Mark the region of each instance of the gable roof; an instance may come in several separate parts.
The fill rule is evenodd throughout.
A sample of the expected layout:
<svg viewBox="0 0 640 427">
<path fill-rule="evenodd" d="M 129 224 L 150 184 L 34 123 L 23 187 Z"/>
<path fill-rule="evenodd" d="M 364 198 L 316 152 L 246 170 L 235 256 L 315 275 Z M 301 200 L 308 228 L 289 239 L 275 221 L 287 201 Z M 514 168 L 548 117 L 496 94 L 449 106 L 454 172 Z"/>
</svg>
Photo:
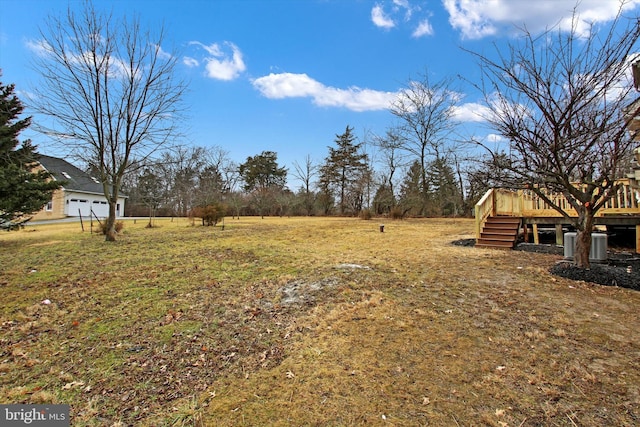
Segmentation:
<svg viewBox="0 0 640 427">
<path fill-rule="evenodd" d="M 96 179 L 92 177 L 87 173 L 76 167 L 63 159 L 53 157 L 44 155 L 39 155 L 39 162 L 46 171 L 52 174 L 57 181 L 63 181 L 66 183 L 62 186 L 67 190 L 88 193 L 103 194 L 103 188 L 101 183 Z"/>
</svg>

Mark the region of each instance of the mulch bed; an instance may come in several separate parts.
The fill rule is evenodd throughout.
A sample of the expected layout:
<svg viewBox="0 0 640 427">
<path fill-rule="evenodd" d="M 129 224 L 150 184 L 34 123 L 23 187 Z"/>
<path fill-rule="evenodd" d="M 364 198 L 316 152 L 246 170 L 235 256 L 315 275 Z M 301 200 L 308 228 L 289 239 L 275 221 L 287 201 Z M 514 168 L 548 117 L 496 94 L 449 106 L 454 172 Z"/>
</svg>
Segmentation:
<svg viewBox="0 0 640 427">
<path fill-rule="evenodd" d="M 607 286 L 617 286 L 640 291 L 640 255 L 625 251 L 617 250 L 609 250 L 607 262 L 601 263 L 592 263 L 589 269 L 577 267 L 574 263 L 568 260 L 560 261 L 550 268 L 550 272 L 555 275 L 573 280 L 589 282 Z M 542 244 L 520 243 L 513 249 L 523 251 L 559 255 L 564 255 L 563 247 L 551 244 Z M 463 239 L 451 243 L 460 246 L 475 246 L 475 239 Z"/>
</svg>

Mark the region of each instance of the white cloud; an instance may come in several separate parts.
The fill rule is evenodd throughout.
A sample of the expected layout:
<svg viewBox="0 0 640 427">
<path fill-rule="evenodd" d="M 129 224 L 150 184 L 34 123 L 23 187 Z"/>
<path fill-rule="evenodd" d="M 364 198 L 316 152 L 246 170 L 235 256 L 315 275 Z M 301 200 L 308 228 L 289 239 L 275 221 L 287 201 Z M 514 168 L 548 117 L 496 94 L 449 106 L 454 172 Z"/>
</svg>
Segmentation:
<svg viewBox="0 0 640 427">
<path fill-rule="evenodd" d="M 454 107 L 453 116 L 455 119 L 461 122 L 482 122 L 486 121 L 488 117 L 492 116 L 491 110 L 486 106 L 481 104 L 475 103 L 463 103 L 465 104 L 458 105 Z"/>
<path fill-rule="evenodd" d="M 195 41 L 188 44 L 197 46 L 205 50 L 209 54 L 201 60 L 205 65 L 206 75 L 213 79 L 229 81 L 239 77 L 240 74 L 246 70 L 246 66 L 244 62 L 242 53 L 236 45 L 230 42 L 225 42 L 222 44 L 215 43 L 208 45 Z M 188 66 L 198 66 L 200 61 L 192 57 L 184 57 L 183 62 Z"/>
<path fill-rule="evenodd" d="M 579 21 L 576 29 L 579 34 L 588 31 L 590 23 L 605 22 L 615 18 L 621 4 L 619 0 L 582 0 L 578 2 L 573 0 L 536 1 L 526 0 L 442 0 L 443 4 L 449 15 L 449 22 L 452 27 L 460 31 L 463 38 L 472 39 L 477 39 L 494 34 L 502 29 L 513 30 L 514 26 L 524 26 L 533 33 L 542 31 L 557 24 L 564 30 L 571 28 L 574 7 L 579 17 Z M 626 10 L 635 8 L 640 4 L 640 0 L 629 0 L 624 5 Z"/>
<path fill-rule="evenodd" d="M 279 99 L 291 97 L 309 97 L 322 91 L 324 87 L 322 84 L 311 78 L 306 74 L 281 73 L 277 74 L 272 73 L 267 76 L 264 76 L 254 80 L 253 84 L 265 97 L 273 99 Z"/>
<path fill-rule="evenodd" d="M 157 52 L 158 58 L 164 60 L 169 60 L 174 56 L 168 52 L 164 51 L 161 47 L 161 46 L 154 44 L 151 45 L 157 50 Z"/>
<path fill-rule="evenodd" d="M 52 52 L 52 47 L 43 40 L 27 40 L 26 43 L 27 48 L 37 55 L 40 56 L 45 56 Z"/>
<path fill-rule="evenodd" d="M 502 142 L 507 140 L 502 136 L 498 134 L 489 133 L 491 134 L 487 134 L 484 139 L 489 142 L 497 143 Z"/>
<path fill-rule="evenodd" d="M 412 37 L 417 38 L 434 34 L 433 28 L 428 18 L 432 16 L 432 12 L 428 11 L 423 11 L 421 7 L 412 4 L 410 0 L 391 0 L 391 5 L 386 9 L 385 1 L 381 1 L 375 4 L 371 11 L 371 18 L 375 25 L 386 30 L 404 25 L 413 26 Z M 428 17 L 420 19 L 417 14 Z"/>
<path fill-rule="evenodd" d="M 414 9 L 410 4 L 408 0 L 393 0 L 393 4 L 395 5 L 395 10 L 398 11 L 404 10 L 405 12 L 405 18 L 404 16 L 405 21 L 409 21 L 411 19 Z"/>
<path fill-rule="evenodd" d="M 381 5 L 377 4 L 371 9 L 371 18 L 373 23 L 377 26 L 381 28 L 388 29 L 395 27 L 395 22 L 387 15 L 385 13 Z"/>
<path fill-rule="evenodd" d="M 387 109 L 397 97 L 399 93 L 379 91 L 354 87 L 343 89 L 327 86 L 304 74 L 283 73 L 277 74 L 271 74 L 253 80 L 253 85 L 264 96 L 271 99 L 296 98 L 312 98 L 315 105 L 326 107 L 340 107 L 359 112 Z"/>
<path fill-rule="evenodd" d="M 199 62 L 197 59 L 190 57 L 186 56 L 183 58 L 183 62 L 188 68 L 198 67 L 200 63 Z"/>
<path fill-rule="evenodd" d="M 88 64 L 92 64 L 95 62 L 105 63 L 107 67 L 108 76 L 112 78 L 130 78 L 131 76 L 138 78 L 141 71 L 133 69 L 128 62 L 116 56 L 111 55 L 106 58 L 96 52 L 88 51 L 83 52 L 67 51 L 65 54 L 65 60 L 68 66 L 84 68 Z M 32 51 L 35 55 L 43 57 L 53 55 L 55 49 L 44 40 L 27 40 L 26 43 L 27 48 Z M 162 51 L 159 46 L 153 45 L 155 48 L 159 49 L 158 54 L 158 58 L 165 58 L 166 53 Z"/>
<path fill-rule="evenodd" d="M 36 93 L 30 91 L 20 90 L 16 90 L 16 94 L 19 99 L 22 100 L 29 102 L 33 102 L 35 100 L 39 99 L 39 98 Z"/>
<path fill-rule="evenodd" d="M 419 24 L 412 34 L 413 38 L 418 38 L 424 36 L 433 35 L 434 33 L 433 28 L 428 19 L 423 19 Z"/>
</svg>

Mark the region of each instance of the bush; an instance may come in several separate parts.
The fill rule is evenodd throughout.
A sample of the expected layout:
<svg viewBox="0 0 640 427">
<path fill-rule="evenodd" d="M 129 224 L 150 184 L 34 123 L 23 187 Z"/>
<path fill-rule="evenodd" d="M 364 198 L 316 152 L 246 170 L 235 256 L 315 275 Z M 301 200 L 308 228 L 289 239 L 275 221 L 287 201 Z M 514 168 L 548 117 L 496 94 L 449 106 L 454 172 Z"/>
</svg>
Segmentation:
<svg viewBox="0 0 640 427">
<path fill-rule="evenodd" d="M 370 209 L 362 209 L 359 214 L 359 217 L 364 220 L 371 220 L 373 215 Z"/>
<path fill-rule="evenodd" d="M 226 209 L 223 205 L 217 204 L 211 204 L 213 205 L 202 206 L 193 208 L 189 215 L 192 217 L 202 218 L 202 226 L 215 226 L 226 214 Z"/>
<path fill-rule="evenodd" d="M 392 208 L 389 214 L 389 217 L 392 219 L 403 219 L 405 214 L 403 210 L 400 206 L 396 206 Z"/>
<path fill-rule="evenodd" d="M 106 235 L 107 230 L 106 227 L 106 220 L 103 222 L 99 222 L 98 225 L 98 229 L 101 234 Z M 122 221 L 116 221 L 115 224 L 115 232 L 120 233 L 124 227 L 124 222 Z"/>
</svg>

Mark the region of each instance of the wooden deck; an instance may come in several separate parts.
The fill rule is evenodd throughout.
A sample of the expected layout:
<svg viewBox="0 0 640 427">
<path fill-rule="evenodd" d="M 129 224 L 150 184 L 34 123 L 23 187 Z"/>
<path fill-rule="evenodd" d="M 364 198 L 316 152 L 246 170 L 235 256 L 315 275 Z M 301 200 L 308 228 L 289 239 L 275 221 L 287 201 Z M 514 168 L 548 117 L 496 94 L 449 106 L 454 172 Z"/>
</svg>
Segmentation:
<svg viewBox="0 0 640 427">
<path fill-rule="evenodd" d="M 506 216 L 521 218 L 523 226 L 527 232 L 530 225 L 533 230 L 534 242 L 538 243 L 538 225 L 554 225 L 556 232 L 556 242 L 562 246 L 562 232 L 563 226 L 571 226 L 570 221 L 529 190 L 513 191 L 495 188 L 489 190 L 475 206 L 476 232 L 476 239 L 480 239 L 484 225 L 489 217 Z M 597 212 L 594 223 L 597 225 L 635 227 L 635 250 L 640 253 L 640 189 L 632 187 L 629 179 L 623 179 L 621 189 L 615 197 L 608 201 L 606 205 Z M 577 213 L 568 203 L 562 194 L 550 194 L 549 198 L 566 212 L 569 217 L 577 217 Z M 524 236 L 528 236 L 528 231 Z"/>
</svg>

